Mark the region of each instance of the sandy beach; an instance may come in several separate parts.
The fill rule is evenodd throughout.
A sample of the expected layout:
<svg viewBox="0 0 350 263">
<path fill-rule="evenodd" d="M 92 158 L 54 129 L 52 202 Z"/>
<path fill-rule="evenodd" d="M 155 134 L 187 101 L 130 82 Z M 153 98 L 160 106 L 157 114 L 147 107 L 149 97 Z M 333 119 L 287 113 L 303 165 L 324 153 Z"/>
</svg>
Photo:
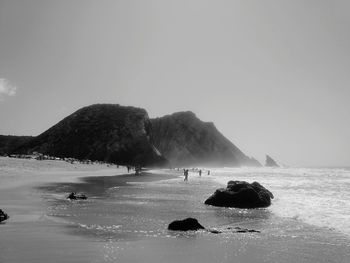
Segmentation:
<svg viewBox="0 0 350 263">
<path fill-rule="evenodd" d="M 141 176 L 125 175 L 126 169 L 122 167 L 99 165 L 72 164 L 60 161 L 42 161 L 1 158 L 0 163 L 0 207 L 12 217 L 0 225 L 0 231 L 2 238 L 0 242 L 0 262 L 156 262 L 321 262 L 347 262 L 350 250 L 348 237 L 326 229 L 305 224 L 297 220 L 281 218 L 272 213 L 270 209 L 230 209 L 207 206 L 203 204 L 204 199 L 221 185 L 208 178 L 200 177 L 194 173 L 190 174 L 188 183 L 184 183 L 181 171 L 149 171 Z M 222 234 L 215 234 L 205 231 L 181 233 L 167 230 L 167 226 L 172 220 L 195 216 L 205 227 L 220 230 Z M 83 192 L 89 197 L 86 201 L 70 201 L 65 198 L 70 191 Z M 257 230 L 261 233 L 236 233 L 231 229 L 237 226 Z"/>
<path fill-rule="evenodd" d="M 93 242 L 77 236 L 68 235 L 62 231 L 62 223 L 47 214 L 47 204 L 44 200 L 44 194 L 36 187 L 50 183 L 69 182 L 73 183 L 79 181 L 79 178 L 89 176 L 108 176 L 122 174 L 126 171 L 125 166 L 119 169 L 115 166 L 100 165 L 98 164 L 91 165 L 75 163 L 74 165 L 63 161 L 40 161 L 0 157 L 0 207 L 10 215 L 10 219 L 0 224 L 0 231 L 2 238 L 0 242 L 0 262 L 49 262 L 54 258 L 66 257 L 70 255 L 80 255 L 79 259 L 69 260 L 67 262 L 91 262 L 99 252 Z M 65 193 L 61 197 L 65 199 Z M 98 257 L 95 262 L 99 262 Z"/>
</svg>

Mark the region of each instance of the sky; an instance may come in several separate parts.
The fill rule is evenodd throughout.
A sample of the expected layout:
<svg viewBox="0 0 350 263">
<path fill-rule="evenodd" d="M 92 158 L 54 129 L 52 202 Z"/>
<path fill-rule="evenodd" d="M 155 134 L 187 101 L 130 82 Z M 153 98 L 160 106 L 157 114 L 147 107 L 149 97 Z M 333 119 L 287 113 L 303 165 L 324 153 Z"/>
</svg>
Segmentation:
<svg viewBox="0 0 350 263">
<path fill-rule="evenodd" d="M 212 121 L 221 132 L 246 154 L 264 162 L 267 153 L 280 163 L 293 166 L 350 166 L 350 2 L 334 0 L 298 1 L 273 0 L 210 1 L 124 0 L 74 0 L 0 0 L 0 134 L 23 135 L 38 135 L 79 108 L 96 103 L 113 103 L 145 108 L 151 117 L 158 117 L 178 111 L 191 110 L 203 121 Z"/>
</svg>

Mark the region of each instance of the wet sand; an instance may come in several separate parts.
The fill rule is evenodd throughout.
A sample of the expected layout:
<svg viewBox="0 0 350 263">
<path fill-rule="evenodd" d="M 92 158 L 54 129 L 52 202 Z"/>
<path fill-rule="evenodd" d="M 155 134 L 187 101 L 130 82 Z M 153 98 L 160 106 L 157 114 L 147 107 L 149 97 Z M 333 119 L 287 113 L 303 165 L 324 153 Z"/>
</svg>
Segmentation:
<svg viewBox="0 0 350 263">
<path fill-rule="evenodd" d="M 125 173 L 126 169 L 123 167 L 117 170 L 116 166 L 98 165 L 71 164 L 63 161 L 40 161 L 19 159 L 0 157 L 0 207 L 10 216 L 9 220 L 0 223 L 0 262 L 60 262 L 61 260 L 67 262 L 98 262 L 104 256 L 99 254 L 100 251 L 94 242 L 83 237 L 78 236 L 68 235 L 65 231 L 62 223 L 47 215 L 47 210 L 48 206 L 44 197 L 44 193 L 39 190 L 40 186 L 53 182 L 57 183 L 62 182 L 79 182 L 81 177 L 101 175 L 102 176 L 109 176 Z M 65 192 L 62 197 L 65 198 Z"/>
<path fill-rule="evenodd" d="M 190 174 L 188 183 L 184 182 L 180 172 L 155 171 L 141 176 L 121 175 L 125 170 L 108 167 L 84 166 L 74 168 L 66 164 L 52 163 L 49 169 L 43 163 L 39 163 L 40 168 L 35 167 L 38 163 L 29 163 L 36 169 L 13 169 L 12 173 L 5 169 L 9 175 L 5 176 L 10 187 L 0 184 L 0 205 L 11 216 L 10 220 L 0 226 L 0 234 L 7 237 L 0 241 L 0 262 L 124 262 L 205 262 L 347 262 L 350 255 L 349 241 L 346 237 L 325 229 L 304 224 L 297 220 L 279 218 L 268 209 L 255 209 L 251 210 L 218 208 L 204 205 L 203 201 L 220 185 L 204 177 L 199 177 L 195 174 Z M 217 228 L 222 234 L 213 234 L 205 231 L 182 233 L 167 231 L 167 226 L 172 220 L 185 218 L 190 216 L 197 218 L 201 224 L 209 228 Z M 84 192 L 90 197 L 87 201 L 72 202 L 65 199 L 66 194 L 71 191 Z M 231 228 L 237 226 L 258 230 L 262 233 L 234 233 Z M 24 183 L 15 183 L 8 177 L 17 175 Z M 37 178 L 32 180 L 22 179 L 31 175 Z"/>
</svg>

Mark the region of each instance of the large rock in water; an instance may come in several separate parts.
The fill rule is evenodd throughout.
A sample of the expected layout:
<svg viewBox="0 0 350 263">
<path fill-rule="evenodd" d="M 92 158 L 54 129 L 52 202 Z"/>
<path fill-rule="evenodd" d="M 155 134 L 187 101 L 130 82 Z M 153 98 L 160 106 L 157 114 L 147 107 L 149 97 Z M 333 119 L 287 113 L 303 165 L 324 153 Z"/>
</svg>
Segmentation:
<svg viewBox="0 0 350 263">
<path fill-rule="evenodd" d="M 78 159 L 86 159 L 110 162 L 114 163 L 131 165 L 152 166 L 160 166 L 166 164 L 166 160 L 154 146 L 151 125 L 147 112 L 143 109 L 110 104 L 97 104 L 91 106 L 85 107 L 77 111 L 64 119 L 43 133 L 23 145 L 16 150 L 19 153 L 32 153 L 34 151 L 53 156 L 62 157 L 70 157 Z"/>
<path fill-rule="evenodd" d="M 189 230 L 195 231 L 201 229 L 205 229 L 198 221 L 197 219 L 191 218 L 186 218 L 188 219 L 180 220 L 176 220 L 169 224 L 168 228 L 169 230 L 180 231 L 191 231 Z"/>
<path fill-rule="evenodd" d="M 226 189 L 217 189 L 213 195 L 208 198 L 205 202 L 205 204 L 210 205 L 222 207 L 250 208 L 254 208 L 267 207 L 271 204 L 271 199 L 274 198 L 272 193 L 264 187 L 257 182 L 250 183 L 243 181 L 229 181 Z"/>
<path fill-rule="evenodd" d="M 230 141 L 221 134 L 211 122 L 204 122 L 197 118 L 193 112 L 179 112 L 159 118 L 151 119 L 155 145 L 173 166 L 188 166 L 201 165 L 221 167 L 226 166 L 232 167 L 237 166 L 262 166 L 257 160 L 248 157 Z"/>
<path fill-rule="evenodd" d="M 265 164 L 266 167 L 279 167 L 279 166 L 274 159 L 273 159 L 268 155 L 266 155 L 266 159 Z"/>
</svg>

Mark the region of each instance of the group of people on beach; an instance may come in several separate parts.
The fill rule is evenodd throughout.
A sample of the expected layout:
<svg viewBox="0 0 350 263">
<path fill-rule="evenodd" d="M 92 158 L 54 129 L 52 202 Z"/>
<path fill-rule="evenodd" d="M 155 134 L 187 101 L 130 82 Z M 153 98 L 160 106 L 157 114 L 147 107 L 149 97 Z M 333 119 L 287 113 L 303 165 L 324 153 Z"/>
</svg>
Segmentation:
<svg viewBox="0 0 350 263">
<path fill-rule="evenodd" d="M 183 168 L 184 181 L 186 182 L 188 181 L 189 171 L 191 170 L 193 172 L 198 172 L 199 176 L 201 177 L 204 171 L 202 169 L 194 168 L 189 169 L 185 168 Z M 141 168 L 142 167 L 138 166 L 133 167 L 128 165 L 126 168 L 128 173 L 132 170 L 134 170 L 136 175 L 139 175 L 141 172 Z M 210 170 L 207 170 L 207 175 L 210 175 Z M 175 168 L 179 171 L 181 169 L 179 168 Z"/>
<path fill-rule="evenodd" d="M 135 175 L 139 175 L 140 174 L 142 169 L 141 166 L 137 166 L 133 167 L 129 166 L 126 166 L 128 174 L 132 168 L 135 172 Z"/>
<path fill-rule="evenodd" d="M 189 169 L 183 169 L 184 179 L 184 181 L 188 181 Z M 201 177 L 202 175 L 202 171 L 200 168 L 198 171 L 199 176 Z M 210 175 L 210 170 L 208 170 L 207 173 L 207 175 Z M 192 170 L 196 171 L 198 169 L 192 169 Z"/>
</svg>

